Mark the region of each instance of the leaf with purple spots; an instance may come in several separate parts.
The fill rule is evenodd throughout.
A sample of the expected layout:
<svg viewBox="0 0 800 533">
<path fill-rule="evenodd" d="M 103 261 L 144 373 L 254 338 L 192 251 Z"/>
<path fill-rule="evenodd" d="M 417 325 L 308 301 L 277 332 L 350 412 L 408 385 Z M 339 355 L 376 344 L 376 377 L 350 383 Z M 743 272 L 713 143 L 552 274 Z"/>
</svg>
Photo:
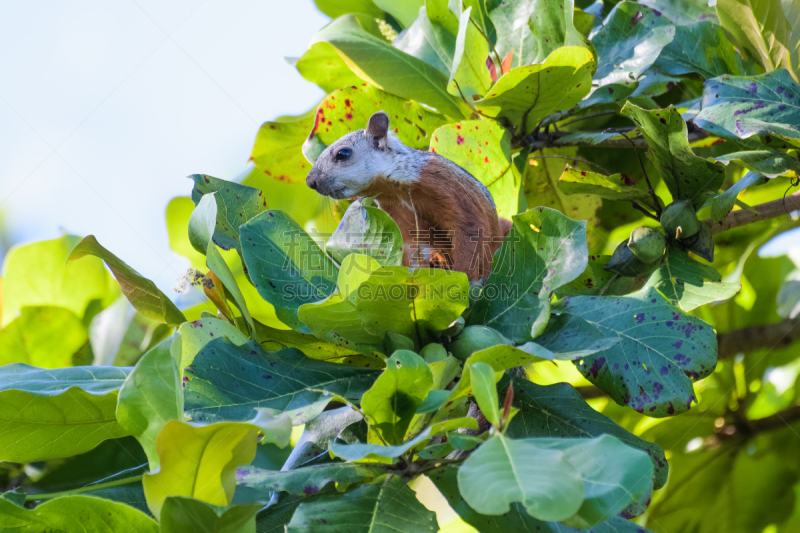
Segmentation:
<svg viewBox="0 0 800 533">
<path fill-rule="evenodd" d="M 549 360 L 576 360 L 591 354 L 608 349 L 620 342 L 618 338 L 605 336 L 596 327 L 577 316 L 565 312 L 551 317 L 543 333 L 533 341 L 517 347 L 519 349 Z M 644 315 L 640 314 L 636 320 L 643 320 Z"/>
<path fill-rule="evenodd" d="M 703 108 L 694 121 L 696 125 L 723 139 L 732 140 L 749 139 L 757 143 L 751 149 L 763 148 L 778 149 L 800 146 L 800 87 L 786 70 L 781 69 L 763 75 L 749 77 L 723 76 L 706 81 L 704 87 Z"/>
<path fill-rule="evenodd" d="M 312 503 L 301 503 L 286 528 L 286 533 L 339 532 L 363 530 L 375 533 L 434 533 L 439 530 L 435 513 L 427 509 L 417 498 L 416 494 L 401 476 L 391 475 L 384 478 L 378 482 L 364 485 L 340 495 L 320 498 Z"/>
<path fill-rule="evenodd" d="M 706 377 L 714 370 L 717 359 L 717 347 L 716 334 L 711 326 L 698 318 L 685 314 L 666 300 L 654 288 L 649 287 L 625 297 L 594 297 L 582 296 L 571 298 L 566 308 L 568 312 L 580 316 L 597 327 L 606 336 L 620 337 L 621 343 L 607 350 L 587 357 L 575 364 L 584 375 L 621 405 L 627 405 L 648 416 L 659 417 L 671 416 L 688 411 L 696 397 L 692 385 L 693 381 Z M 644 314 L 642 322 L 636 318 Z"/>
<path fill-rule="evenodd" d="M 647 282 L 646 286 L 656 288 L 660 293 L 683 311 L 688 312 L 707 303 L 723 301 L 733 297 L 741 288 L 741 284 L 723 282 L 721 276 L 713 267 L 702 264 L 690 258 L 688 253 L 674 246 L 670 246 L 664 261 L 651 275 Z"/>
</svg>

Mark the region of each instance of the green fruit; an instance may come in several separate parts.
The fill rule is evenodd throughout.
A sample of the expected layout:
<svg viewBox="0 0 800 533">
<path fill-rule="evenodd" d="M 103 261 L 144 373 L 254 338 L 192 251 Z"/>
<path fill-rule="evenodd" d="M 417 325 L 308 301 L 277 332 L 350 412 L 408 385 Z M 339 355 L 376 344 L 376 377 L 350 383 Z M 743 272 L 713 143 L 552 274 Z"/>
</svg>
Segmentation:
<svg viewBox="0 0 800 533">
<path fill-rule="evenodd" d="M 704 224 L 701 224 L 701 228 L 693 242 L 688 248 L 688 250 L 696 254 L 709 262 L 713 262 L 714 258 L 714 245 L 712 233 L 710 228 Z"/>
<path fill-rule="evenodd" d="M 683 240 L 695 236 L 700 229 L 701 224 L 697 217 L 695 210 L 690 200 L 683 200 L 674 202 L 665 208 L 661 215 L 661 224 L 667 236 L 671 238 L 675 238 Z"/>
<path fill-rule="evenodd" d="M 664 234 L 657 229 L 645 227 L 638 227 L 632 231 L 627 245 L 635 257 L 647 264 L 660 260 L 665 251 L 666 245 L 666 240 Z"/>
<path fill-rule="evenodd" d="M 623 241 L 617 247 L 612 255 L 611 259 L 603 266 L 604 270 L 611 272 L 620 276 L 629 277 L 637 277 L 644 276 L 653 271 L 660 262 L 660 258 L 652 262 L 646 263 L 634 255 L 632 251 L 628 246 L 628 241 Z"/>
<path fill-rule="evenodd" d="M 420 355 L 427 363 L 432 363 L 440 361 L 444 361 L 447 357 L 447 351 L 441 344 L 435 343 L 430 343 L 421 350 Z"/>
<path fill-rule="evenodd" d="M 475 352 L 498 345 L 512 345 L 512 342 L 499 332 L 489 327 L 476 325 L 466 327 L 447 348 L 454 357 L 464 361 Z"/>
</svg>

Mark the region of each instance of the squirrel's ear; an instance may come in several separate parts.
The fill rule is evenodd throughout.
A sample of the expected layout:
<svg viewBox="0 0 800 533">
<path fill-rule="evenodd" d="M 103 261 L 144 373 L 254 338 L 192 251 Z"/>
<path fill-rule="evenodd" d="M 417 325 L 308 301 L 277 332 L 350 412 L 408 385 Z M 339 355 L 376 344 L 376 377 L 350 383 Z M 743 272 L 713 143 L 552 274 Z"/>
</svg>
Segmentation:
<svg viewBox="0 0 800 533">
<path fill-rule="evenodd" d="M 385 148 L 389 127 L 389 117 L 384 111 L 375 112 L 370 118 L 366 130 L 366 135 L 373 143 L 376 148 Z"/>
</svg>

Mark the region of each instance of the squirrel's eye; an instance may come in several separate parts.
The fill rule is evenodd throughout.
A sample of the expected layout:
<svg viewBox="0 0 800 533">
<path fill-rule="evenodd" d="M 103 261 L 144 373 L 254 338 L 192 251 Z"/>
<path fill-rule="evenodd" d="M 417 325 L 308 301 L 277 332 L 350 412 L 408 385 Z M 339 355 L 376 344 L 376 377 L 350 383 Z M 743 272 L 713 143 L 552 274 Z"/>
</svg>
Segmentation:
<svg viewBox="0 0 800 533">
<path fill-rule="evenodd" d="M 338 161 L 344 161 L 348 159 L 351 155 L 351 150 L 347 148 L 341 148 L 336 154 L 335 159 Z"/>
</svg>

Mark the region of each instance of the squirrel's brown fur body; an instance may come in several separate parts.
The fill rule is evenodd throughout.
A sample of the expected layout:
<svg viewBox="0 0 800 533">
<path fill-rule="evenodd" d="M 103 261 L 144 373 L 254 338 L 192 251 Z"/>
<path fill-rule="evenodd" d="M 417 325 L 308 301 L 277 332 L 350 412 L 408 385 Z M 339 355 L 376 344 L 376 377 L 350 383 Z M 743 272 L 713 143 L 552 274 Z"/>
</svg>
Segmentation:
<svg viewBox="0 0 800 533">
<path fill-rule="evenodd" d="M 396 222 L 402 233 L 404 245 L 403 264 L 410 267 L 439 267 L 464 272 L 470 281 L 484 279 L 490 273 L 492 257 L 512 223 L 498 217 L 495 205 L 488 190 L 470 174 L 457 165 L 438 155 L 409 148 L 391 136 L 388 130 L 388 117 L 381 111 L 371 117 L 367 128 L 347 135 L 329 147 L 321 154 L 307 178 L 308 185 L 323 194 L 336 198 L 374 196 L 379 206 Z"/>
</svg>

